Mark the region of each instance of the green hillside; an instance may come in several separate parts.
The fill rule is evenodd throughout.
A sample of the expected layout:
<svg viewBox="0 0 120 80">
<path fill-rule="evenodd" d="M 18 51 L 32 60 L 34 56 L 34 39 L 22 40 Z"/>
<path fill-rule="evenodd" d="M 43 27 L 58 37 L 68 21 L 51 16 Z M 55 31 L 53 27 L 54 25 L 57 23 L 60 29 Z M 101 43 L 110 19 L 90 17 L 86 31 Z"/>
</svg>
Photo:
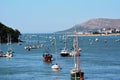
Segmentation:
<svg viewBox="0 0 120 80">
<path fill-rule="evenodd" d="M 15 29 L 15 30 L 7 26 L 0 22 L 0 33 L 1 41 L 2 43 L 6 43 L 7 41 L 7 36 L 10 35 L 11 35 L 11 41 L 14 42 L 18 42 L 18 39 L 21 34 L 19 30 Z"/>
</svg>

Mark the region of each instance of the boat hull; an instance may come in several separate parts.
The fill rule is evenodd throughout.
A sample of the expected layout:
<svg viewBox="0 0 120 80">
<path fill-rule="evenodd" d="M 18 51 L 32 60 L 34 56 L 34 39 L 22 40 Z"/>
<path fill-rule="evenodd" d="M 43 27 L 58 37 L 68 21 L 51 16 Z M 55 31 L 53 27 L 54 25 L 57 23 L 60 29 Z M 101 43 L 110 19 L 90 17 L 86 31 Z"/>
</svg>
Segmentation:
<svg viewBox="0 0 120 80">
<path fill-rule="evenodd" d="M 71 71 L 70 76 L 71 76 L 71 80 L 84 80 L 84 72 L 78 71 Z"/>
<path fill-rule="evenodd" d="M 55 65 L 51 65 L 53 66 L 51 67 L 53 71 L 59 71 L 61 69 L 59 65 L 57 64 L 53 64 Z"/>
<path fill-rule="evenodd" d="M 59 54 L 63 57 L 65 57 L 69 56 L 69 53 L 64 54 L 64 53 Z"/>
<path fill-rule="evenodd" d="M 52 55 L 50 54 L 43 54 L 43 61 L 46 62 L 51 62 L 52 60 Z"/>
</svg>

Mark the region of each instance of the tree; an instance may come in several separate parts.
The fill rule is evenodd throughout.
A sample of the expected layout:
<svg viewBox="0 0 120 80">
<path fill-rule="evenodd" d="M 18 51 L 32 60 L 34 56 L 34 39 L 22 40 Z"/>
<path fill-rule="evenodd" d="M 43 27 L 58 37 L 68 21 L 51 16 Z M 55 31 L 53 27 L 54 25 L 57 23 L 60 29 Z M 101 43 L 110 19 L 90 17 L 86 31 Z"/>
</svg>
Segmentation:
<svg viewBox="0 0 120 80">
<path fill-rule="evenodd" d="M 12 42 L 18 42 L 18 39 L 21 34 L 19 30 L 15 29 L 15 30 L 7 26 L 0 22 L 0 31 L 1 41 L 2 43 L 6 43 L 7 41 L 7 36 L 8 34 L 12 36 L 11 37 Z"/>
</svg>

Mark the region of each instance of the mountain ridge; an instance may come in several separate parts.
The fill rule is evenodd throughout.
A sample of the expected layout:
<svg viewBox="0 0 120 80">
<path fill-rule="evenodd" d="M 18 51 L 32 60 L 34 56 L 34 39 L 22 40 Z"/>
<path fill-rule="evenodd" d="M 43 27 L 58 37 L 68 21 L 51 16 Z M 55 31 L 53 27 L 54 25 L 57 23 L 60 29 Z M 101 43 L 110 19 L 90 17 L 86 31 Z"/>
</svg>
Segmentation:
<svg viewBox="0 0 120 80">
<path fill-rule="evenodd" d="M 76 28 L 76 31 L 80 32 L 84 32 L 93 31 L 99 30 L 103 28 L 111 28 L 120 29 L 120 19 L 115 19 L 101 18 L 93 18 L 95 19 L 91 19 L 82 23 L 76 24 L 72 27 L 66 30 L 56 32 L 59 33 L 71 33 L 75 31 Z"/>
</svg>

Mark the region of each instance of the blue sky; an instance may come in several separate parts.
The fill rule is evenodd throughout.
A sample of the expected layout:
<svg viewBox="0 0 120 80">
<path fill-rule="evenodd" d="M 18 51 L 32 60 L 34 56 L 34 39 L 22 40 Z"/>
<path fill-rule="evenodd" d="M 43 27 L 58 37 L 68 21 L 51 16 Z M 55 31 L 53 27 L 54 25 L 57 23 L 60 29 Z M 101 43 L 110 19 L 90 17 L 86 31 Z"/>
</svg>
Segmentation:
<svg viewBox="0 0 120 80">
<path fill-rule="evenodd" d="M 120 19 L 120 0 L 1 0 L 0 3 L 0 22 L 1 22 L 8 26 L 14 28 L 12 29 L 16 29 L 20 30 L 21 33 L 49 33 L 63 30 L 71 28 L 73 25 L 81 23 L 93 18 L 105 18 Z"/>
</svg>

